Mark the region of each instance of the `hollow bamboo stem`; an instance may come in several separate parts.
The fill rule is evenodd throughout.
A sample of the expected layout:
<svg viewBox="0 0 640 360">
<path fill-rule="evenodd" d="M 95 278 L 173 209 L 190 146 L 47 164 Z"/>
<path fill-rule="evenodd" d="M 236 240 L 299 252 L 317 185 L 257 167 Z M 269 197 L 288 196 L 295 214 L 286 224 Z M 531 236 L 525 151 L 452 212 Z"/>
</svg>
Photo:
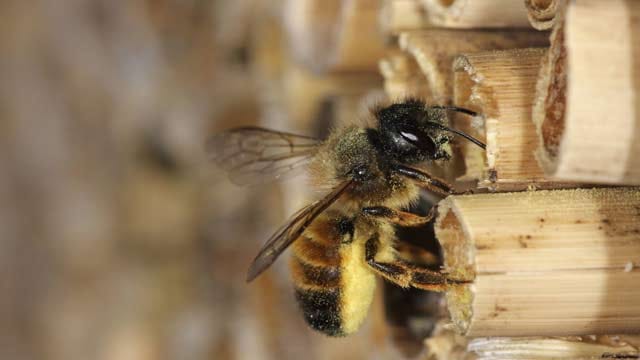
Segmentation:
<svg viewBox="0 0 640 360">
<path fill-rule="evenodd" d="M 429 22 L 435 26 L 441 27 L 460 28 L 530 28 L 526 10 L 521 1 L 503 0 L 421 0 L 425 8 Z"/>
<path fill-rule="evenodd" d="M 466 336 L 566 336 L 571 335 L 640 333 L 640 271 L 637 267 L 640 263 L 640 188 L 603 188 L 588 190 L 582 189 L 454 196 L 446 198 L 439 206 L 439 215 L 435 226 L 436 236 L 444 248 L 445 267 L 452 277 L 469 280 L 471 284 L 453 287 L 447 294 L 448 306 L 455 328 Z"/>
<path fill-rule="evenodd" d="M 548 45 L 548 39 L 543 33 L 527 31 L 477 31 L 434 29 L 402 33 L 399 39 L 400 47 L 414 57 L 421 70 L 425 75 L 433 103 L 450 104 L 452 97 L 453 74 L 451 70 L 451 64 L 455 56 L 462 53 L 529 47 L 539 47 Z"/>
<path fill-rule="evenodd" d="M 525 6 L 527 11 L 527 15 L 530 23 L 535 29 L 542 30 L 547 30 L 553 27 L 557 20 L 557 15 L 561 10 L 563 6 L 566 6 L 567 0 L 525 0 Z"/>
<path fill-rule="evenodd" d="M 468 350 L 478 355 L 476 360 L 490 359 L 495 360 L 533 360 L 556 359 L 572 360 L 601 359 L 634 359 L 640 356 L 639 348 L 640 342 L 638 336 L 586 336 L 551 338 L 536 337 L 514 338 L 477 338 L 470 341 Z"/>
<path fill-rule="evenodd" d="M 540 62 L 547 50 L 542 48 L 531 48 L 466 54 L 456 57 L 454 61 L 454 104 L 461 107 L 473 109 L 484 116 L 484 128 L 470 126 L 468 119 L 464 119 L 455 126 L 481 138 L 486 138 L 487 147 L 485 151 L 472 144 L 463 144 L 463 150 L 467 165 L 466 178 L 476 178 L 481 180 L 479 186 L 501 191 L 523 190 L 532 187 L 557 187 L 561 185 L 546 178 L 534 155 L 538 138 L 531 114 Z"/>
<path fill-rule="evenodd" d="M 640 184 L 640 79 L 640 21 L 640 3 L 636 1 L 615 0 L 605 2 L 592 0 L 569 3 L 564 23 L 558 23 L 553 35 L 551 50 L 541 72 L 534 110 L 534 119 L 539 130 L 540 140 L 537 155 L 541 165 L 548 175 L 561 180 L 615 184 Z"/>
</svg>

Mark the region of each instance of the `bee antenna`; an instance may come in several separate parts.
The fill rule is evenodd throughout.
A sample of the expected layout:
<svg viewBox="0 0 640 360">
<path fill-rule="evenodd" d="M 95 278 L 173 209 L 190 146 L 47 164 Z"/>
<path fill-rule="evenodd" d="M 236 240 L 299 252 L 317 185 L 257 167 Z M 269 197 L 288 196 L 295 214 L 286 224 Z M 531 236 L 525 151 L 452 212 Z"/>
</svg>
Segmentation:
<svg viewBox="0 0 640 360">
<path fill-rule="evenodd" d="M 477 112 L 467 109 L 455 106 L 439 105 L 435 105 L 433 106 L 429 106 L 430 108 L 437 109 L 447 110 L 457 112 L 463 113 L 472 116 L 477 116 L 478 114 Z"/>
<path fill-rule="evenodd" d="M 486 149 L 486 144 L 475 138 L 461 131 L 450 128 L 439 123 L 433 122 L 428 122 L 428 124 L 439 129 L 453 133 L 463 137 L 464 138 L 475 144 L 483 149 Z M 455 106 L 441 105 L 434 105 L 429 108 L 435 109 L 439 109 L 457 112 L 466 114 L 472 116 L 477 116 L 478 114 L 477 112 L 467 109 Z"/>
<path fill-rule="evenodd" d="M 430 121 L 426 123 L 433 127 L 456 134 L 466 139 L 475 144 L 483 149 L 486 149 L 486 144 L 475 138 L 461 131 L 447 127 L 447 126 L 434 122 Z"/>
</svg>

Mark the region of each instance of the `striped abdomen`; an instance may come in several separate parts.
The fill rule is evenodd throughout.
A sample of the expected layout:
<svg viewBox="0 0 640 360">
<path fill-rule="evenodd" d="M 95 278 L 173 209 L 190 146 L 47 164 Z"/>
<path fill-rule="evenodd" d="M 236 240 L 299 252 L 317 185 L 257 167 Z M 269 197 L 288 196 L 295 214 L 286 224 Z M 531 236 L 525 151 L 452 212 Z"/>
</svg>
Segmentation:
<svg viewBox="0 0 640 360">
<path fill-rule="evenodd" d="M 343 336 L 356 331 L 366 316 L 372 298 L 375 285 L 374 275 L 365 265 L 364 248 L 354 235 L 352 224 L 351 231 L 345 231 L 344 219 L 328 213 L 315 220 L 313 226 L 294 242 L 291 264 L 292 274 L 296 292 L 296 297 L 301 307 L 305 319 L 312 328 L 331 336 Z"/>
</svg>

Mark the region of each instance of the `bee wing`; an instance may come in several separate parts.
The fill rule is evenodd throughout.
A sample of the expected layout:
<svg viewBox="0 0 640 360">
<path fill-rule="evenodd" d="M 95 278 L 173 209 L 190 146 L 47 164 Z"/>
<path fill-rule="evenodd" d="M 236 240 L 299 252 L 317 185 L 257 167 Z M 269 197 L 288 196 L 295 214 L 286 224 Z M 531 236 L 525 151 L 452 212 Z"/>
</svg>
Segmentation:
<svg viewBox="0 0 640 360">
<path fill-rule="evenodd" d="M 351 185 L 352 181 L 345 181 L 334 189 L 322 199 L 314 202 L 295 213 L 282 227 L 277 230 L 265 244 L 253 261 L 249 269 L 247 276 L 247 282 L 251 281 L 268 268 L 287 247 L 296 240 L 313 221 L 319 215 L 339 198 L 347 189 Z"/>
<path fill-rule="evenodd" d="M 279 178 L 283 175 L 297 168 L 303 167 L 314 155 L 320 142 L 314 138 L 266 129 L 258 127 L 242 127 L 225 131 L 212 137 L 207 143 L 207 152 L 210 158 L 220 167 L 227 171 L 232 182 L 241 185 L 259 184 L 270 180 Z"/>
</svg>

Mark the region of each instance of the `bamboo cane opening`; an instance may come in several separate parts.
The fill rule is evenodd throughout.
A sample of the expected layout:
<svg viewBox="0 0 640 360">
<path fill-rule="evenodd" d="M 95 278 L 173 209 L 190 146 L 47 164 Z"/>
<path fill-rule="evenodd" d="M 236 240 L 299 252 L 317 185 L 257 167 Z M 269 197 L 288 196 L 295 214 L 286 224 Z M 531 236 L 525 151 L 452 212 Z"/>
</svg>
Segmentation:
<svg viewBox="0 0 640 360">
<path fill-rule="evenodd" d="M 557 20 L 556 18 L 560 7 L 564 6 L 563 0 L 525 0 L 525 6 L 527 10 L 527 14 L 530 24 L 535 28 L 539 30 L 546 30 L 551 29 Z"/>
<path fill-rule="evenodd" d="M 564 124 L 566 109 L 566 93 L 567 81 L 565 72 L 566 66 L 566 50 L 563 40 L 564 37 L 563 32 L 559 32 L 557 40 L 560 44 L 555 54 L 551 54 L 550 63 L 550 68 L 551 74 L 544 100 L 544 105 L 545 117 L 541 127 L 542 133 L 541 134 L 545 149 L 551 157 L 557 156 L 560 142 L 564 129 Z"/>
<path fill-rule="evenodd" d="M 538 11 L 548 10 L 552 4 L 555 2 L 552 0 L 529 0 L 527 3 L 528 6 Z"/>
<path fill-rule="evenodd" d="M 453 209 L 449 207 L 449 204 L 442 204 L 440 210 L 444 215 L 440 217 L 436 226 L 436 232 L 439 240 L 443 247 L 445 265 L 445 269 L 451 278 L 462 280 L 471 281 L 475 278 L 475 271 L 473 261 L 473 248 L 461 222 Z M 461 334 L 465 334 L 469 327 L 473 315 L 472 311 L 473 297 L 472 284 L 454 286 L 450 287 L 446 294 L 447 304 L 451 320 L 454 325 L 457 332 Z"/>
<path fill-rule="evenodd" d="M 560 145 L 565 129 L 565 125 L 567 83 L 567 51 L 564 39 L 564 26 L 557 26 L 551 36 L 551 47 L 545 60 L 543 59 L 537 86 L 532 118 L 538 131 L 540 145 L 536 153 L 537 158 L 541 166 L 549 173 L 553 173 L 556 168 Z"/>
</svg>

